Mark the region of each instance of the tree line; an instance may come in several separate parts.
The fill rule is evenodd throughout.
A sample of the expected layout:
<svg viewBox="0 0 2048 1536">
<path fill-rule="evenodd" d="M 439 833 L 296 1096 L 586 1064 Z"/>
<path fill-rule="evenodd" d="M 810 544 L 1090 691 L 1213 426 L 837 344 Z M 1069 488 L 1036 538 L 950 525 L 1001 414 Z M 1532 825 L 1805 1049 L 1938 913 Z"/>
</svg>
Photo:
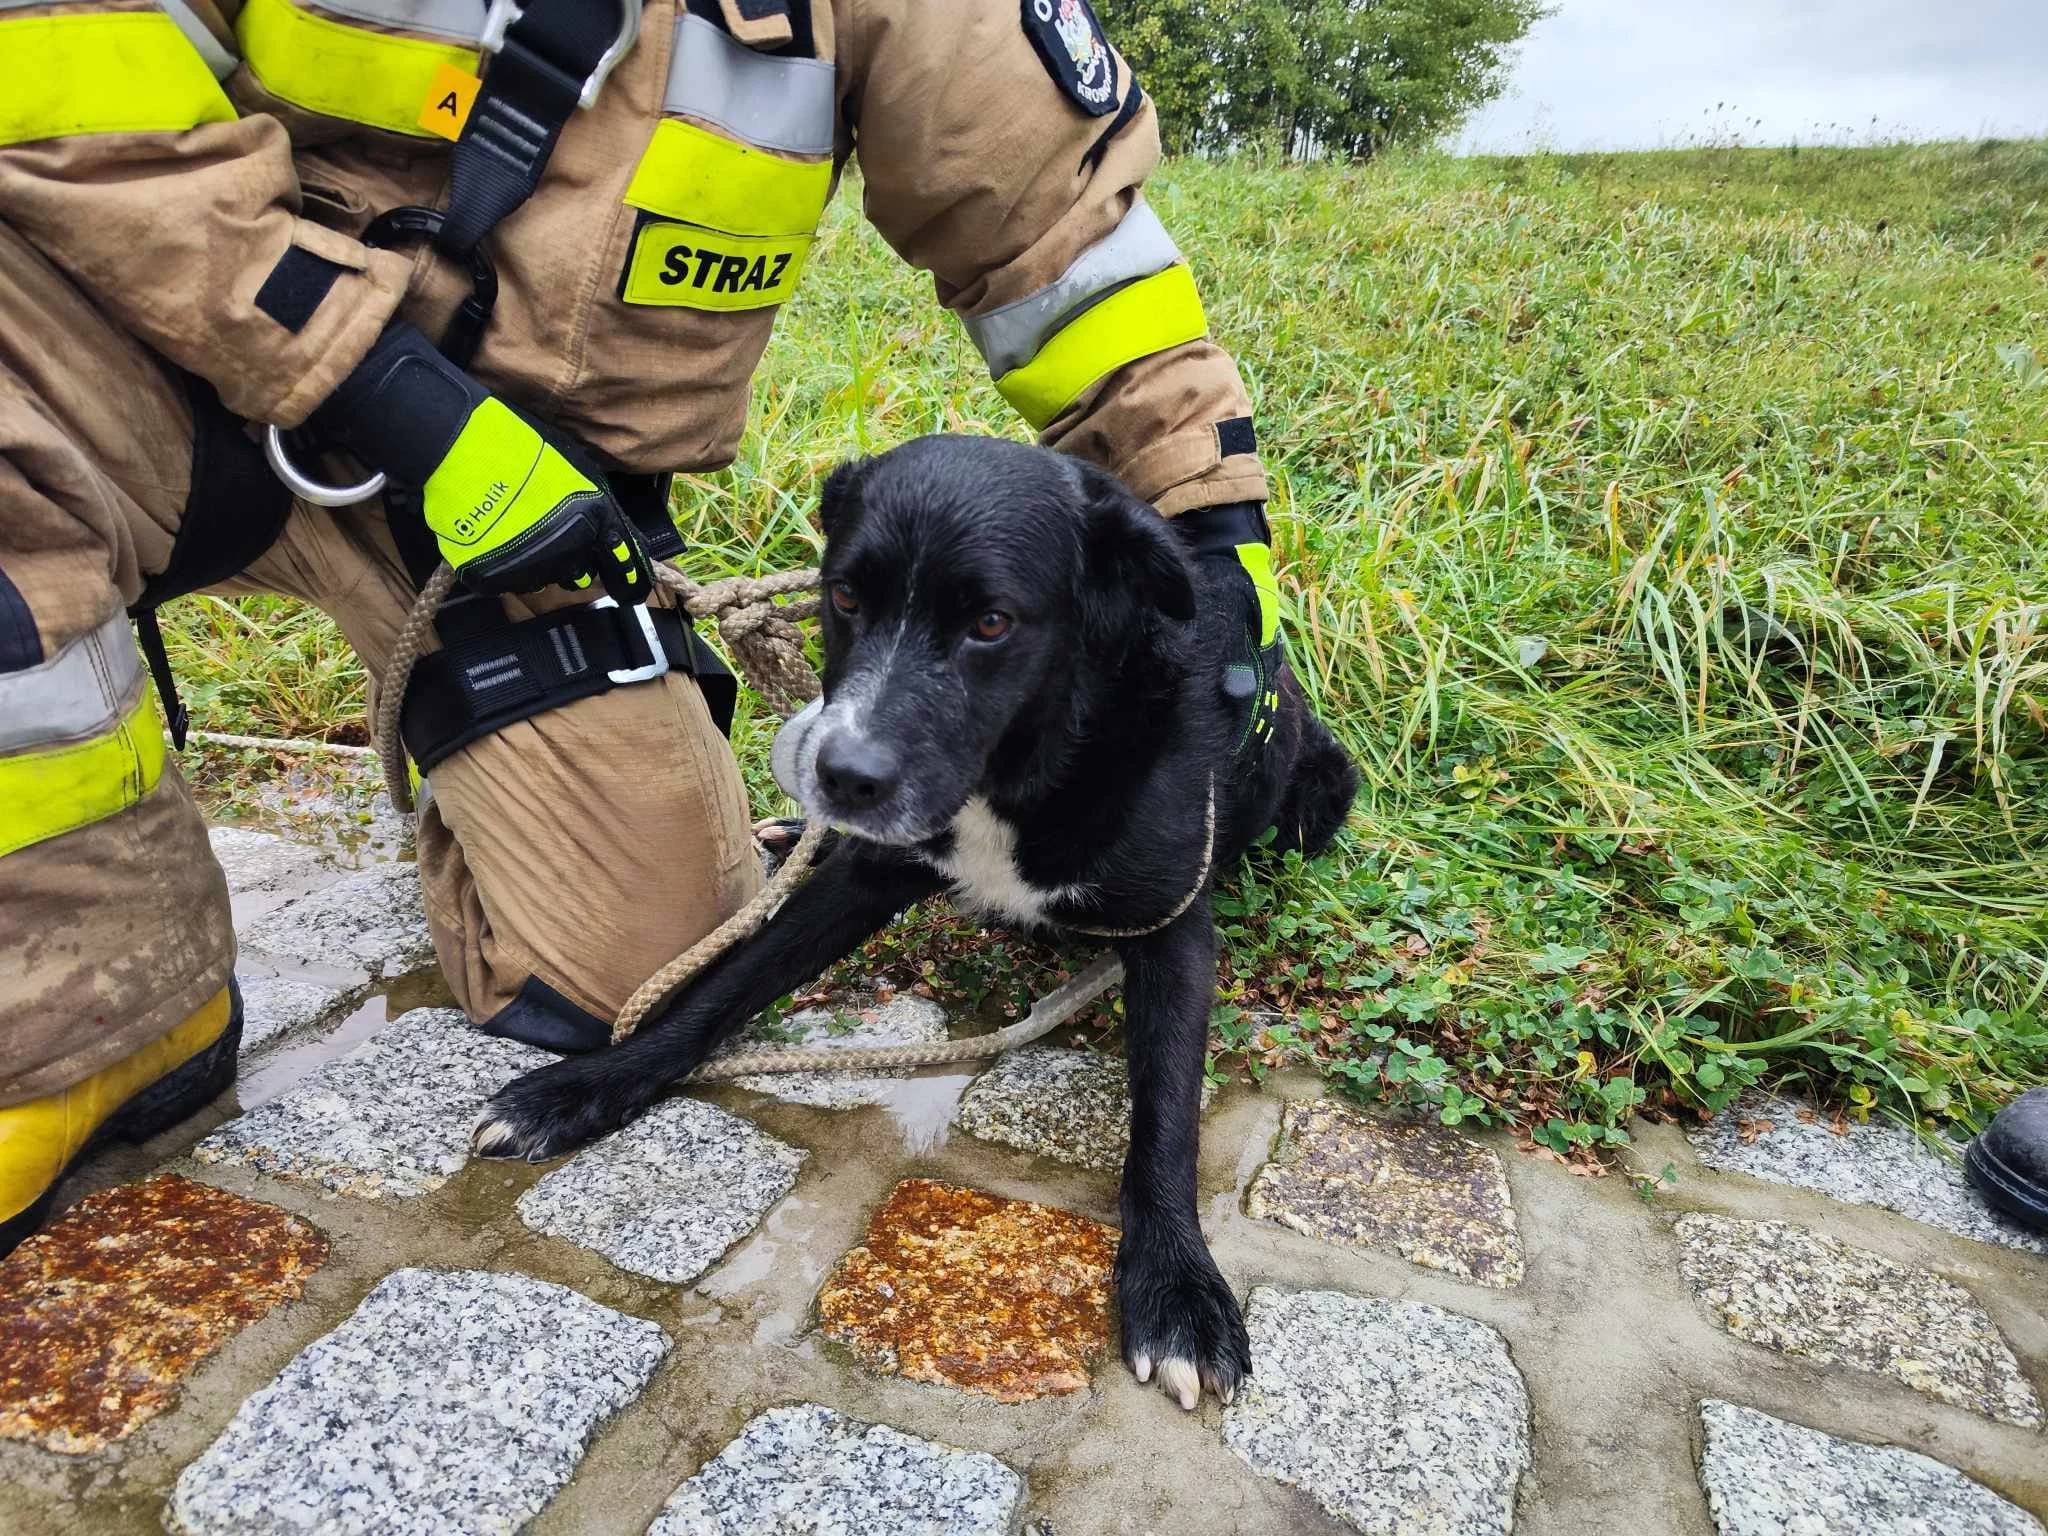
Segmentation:
<svg viewBox="0 0 2048 1536">
<path fill-rule="evenodd" d="M 1434 140 L 1503 89 L 1510 49 L 1547 10 L 1546 0 L 1096 0 L 1095 8 L 1107 32 L 1157 104 L 1169 153 L 1214 153 L 1260 145 L 1295 158 L 1340 157 L 1364 159 L 1393 144 Z"/>
</svg>

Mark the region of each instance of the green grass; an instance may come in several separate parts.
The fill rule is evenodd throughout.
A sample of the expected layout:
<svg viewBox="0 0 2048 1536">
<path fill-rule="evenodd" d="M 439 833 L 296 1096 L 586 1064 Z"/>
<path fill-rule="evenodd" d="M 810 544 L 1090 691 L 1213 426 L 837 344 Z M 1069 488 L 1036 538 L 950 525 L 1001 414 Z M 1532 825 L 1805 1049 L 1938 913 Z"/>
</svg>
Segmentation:
<svg viewBox="0 0 2048 1536">
<path fill-rule="evenodd" d="M 1365 769 L 1365 794 L 1339 854 L 1310 867 L 1254 868 L 1222 897 L 1229 941 L 1215 1043 L 1219 1072 L 1310 1059 L 1348 1088 L 1469 1121 L 1510 1123 L 1557 1151 L 1584 1155 L 1621 1139 L 1630 1113 L 1718 1108 L 1752 1080 L 1797 1081 L 1854 1111 L 1964 1128 L 2048 1072 L 2048 184 L 2048 143 L 1823 151 L 1722 151 L 1458 161 L 1437 157 L 1305 170 L 1244 163 L 1171 163 L 1149 192 L 1202 278 L 1215 333 L 1238 354 L 1259 408 L 1296 670 Z M 760 378 L 752 426 L 734 471 L 685 483 L 677 502 L 700 575 L 809 563 L 816 481 L 836 460 L 934 430 L 1018 433 L 958 328 L 841 199 Z M 251 604 L 205 606 L 175 627 L 187 685 L 216 728 L 314 732 L 359 707 L 358 682 L 324 620 Z M 1045 963 L 927 912 L 887 954 L 940 989 L 1015 999 Z M 749 715 L 737 736 L 757 789 L 772 721 Z"/>
</svg>

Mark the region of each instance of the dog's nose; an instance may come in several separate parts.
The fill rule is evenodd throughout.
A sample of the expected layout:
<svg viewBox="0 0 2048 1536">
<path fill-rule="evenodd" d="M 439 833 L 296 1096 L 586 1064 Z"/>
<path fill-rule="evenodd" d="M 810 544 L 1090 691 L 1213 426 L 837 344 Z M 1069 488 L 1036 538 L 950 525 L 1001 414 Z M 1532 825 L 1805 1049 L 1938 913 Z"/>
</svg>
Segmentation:
<svg viewBox="0 0 2048 1536">
<path fill-rule="evenodd" d="M 820 743 L 815 764 L 816 778 L 828 802 L 836 809 L 851 812 L 867 811 L 891 799 L 901 783 L 901 763 L 893 748 L 866 735 L 837 730 Z"/>
</svg>

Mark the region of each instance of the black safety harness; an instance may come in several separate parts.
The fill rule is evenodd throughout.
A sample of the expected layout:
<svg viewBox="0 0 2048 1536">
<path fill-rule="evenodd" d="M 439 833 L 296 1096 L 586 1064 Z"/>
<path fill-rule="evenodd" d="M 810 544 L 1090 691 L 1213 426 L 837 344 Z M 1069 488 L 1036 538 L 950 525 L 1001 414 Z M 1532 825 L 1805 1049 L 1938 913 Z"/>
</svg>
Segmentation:
<svg viewBox="0 0 2048 1536">
<path fill-rule="evenodd" d="M 494 56 L 451 157 L 447 207 L 396 207 L 375 219 L 361 237 L 366 246 L 390 248 L 425 242 L 469 273 L 472 288 L 439 341 L 440 351 L 459 367 L 470 367 L 490 321 L 499 285 L 482 242 L 500 223 L 534 194 L 565 123 L 579 107 L 587 107 L 637 37 L 640 0 L 492 0 L 480 46 Z M 408 683 L 400 724 L 407 748 L 423 774 L 457 749 L 517 721 L 679 668 L 695 678 L 721 731 L 729 732 L 738 683 L 680 612 L 601 599 L 521 620 L 508 619 L 499 600 L 458 587 L 442 605 L 435 623 L 443 648 L 419 659 Z M 155 614 L 161 602 L 245 570 L 279 536 L 291 507 L 291 490 L 269 474 L 261 451 L 203 381 L 188 377 L 197 437 L 191 493 L 169 564 L 131 609 L 178 748 L 183 748 L 188 717 L 177 695 Z M 686 548 L 667 510 L 671 475 L 616 473 L 603 476 L 654 560 L 673 559 Z M 388 523 L 413 583 L 422 586 L 442 560 L 415 488 L 386 485 Z M 748 0 L 749 12 L 788 9 L 788 0 Z"/>
</svg>

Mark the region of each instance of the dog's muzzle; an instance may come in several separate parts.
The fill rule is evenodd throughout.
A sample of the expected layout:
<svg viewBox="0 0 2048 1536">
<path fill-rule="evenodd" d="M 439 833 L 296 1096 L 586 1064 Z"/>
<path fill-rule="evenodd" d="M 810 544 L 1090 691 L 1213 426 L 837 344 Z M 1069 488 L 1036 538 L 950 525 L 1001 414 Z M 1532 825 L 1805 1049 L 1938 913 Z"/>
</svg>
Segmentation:
<svg viewBox="0 0 2048 1536">
<path fill-rule="evenodd" d="M 808 809 L 813 802 L 816 782 L 815 767 L 818 745 L 818 728 L 825 701 L 820 697 L 812 700 L 782 725 L 774 739 L 771 755 L 771 768 L 774 779 L 783 792 Z"/>
</svg>

